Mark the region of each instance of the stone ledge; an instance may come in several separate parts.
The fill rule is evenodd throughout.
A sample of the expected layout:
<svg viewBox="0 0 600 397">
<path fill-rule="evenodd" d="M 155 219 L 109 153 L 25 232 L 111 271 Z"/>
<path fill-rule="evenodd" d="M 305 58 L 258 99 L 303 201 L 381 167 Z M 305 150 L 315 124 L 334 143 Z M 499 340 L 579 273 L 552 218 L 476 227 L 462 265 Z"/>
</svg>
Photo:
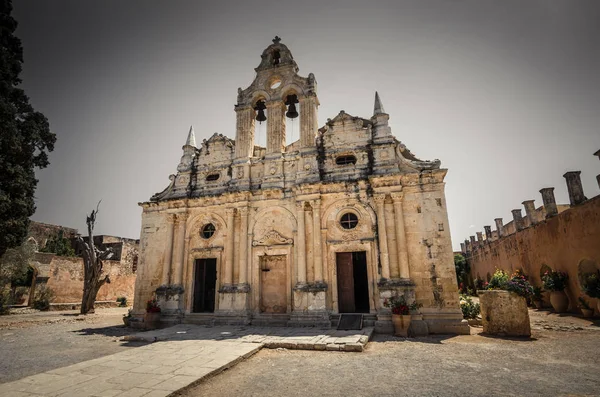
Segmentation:
<svg viewBox="0 0 600 397">
<path fill-rule="evenodd" d="M 240 284 L 224 285 L 217 291 L 220 293 L 246 293 L 250 292 L 250 285 L 247 283 L 244 283 Z"/>
<path fill-rule="evenodd" d="M 321 282 L 317 282 L 315 283 L 302 284 L 298 284 L 292 288 L 296 291 L 305 292 L 320 292 L 327 291 L 328 287 L 327 283 Z"/>
</svg>

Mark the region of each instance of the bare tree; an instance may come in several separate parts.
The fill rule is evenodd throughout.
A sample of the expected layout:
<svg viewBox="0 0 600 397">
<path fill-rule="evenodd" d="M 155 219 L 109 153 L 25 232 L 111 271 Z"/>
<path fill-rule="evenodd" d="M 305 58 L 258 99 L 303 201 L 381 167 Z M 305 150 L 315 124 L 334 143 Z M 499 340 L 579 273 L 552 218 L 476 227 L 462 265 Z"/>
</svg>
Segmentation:
<svg viewBox="0 0 600 397">
<path fill-rule="evenodd" d="M 83 294 L 81 308 L 81 314 L 95 313 L 94 305 L 98 291 L 106 283 L 110 283 L 109 275 L 102 275 L 103 261 L 112 257 L 113 253 L 111 249 L 100 250 L 95 246 L 93 238 L 93 231 L 96 218 L 99 211 L 99 201 L 96 210 L 93 210 L 86 220 L 88 232 L 88 239 L 87 243 L 81 236 L 77 236 L 79 244 L 82 248 L 82 255 L 84 263 L 84 281 Z"/>
</svg>

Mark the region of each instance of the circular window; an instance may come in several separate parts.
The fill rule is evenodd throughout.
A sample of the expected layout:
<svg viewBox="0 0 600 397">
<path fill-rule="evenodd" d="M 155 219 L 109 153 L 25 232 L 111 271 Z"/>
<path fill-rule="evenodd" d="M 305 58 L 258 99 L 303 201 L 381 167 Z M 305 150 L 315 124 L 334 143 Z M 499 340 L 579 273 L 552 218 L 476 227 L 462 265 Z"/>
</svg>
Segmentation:
<svg viewBox="0 0 600 397">
<path fill-rule="evenodd" d="M 276 79 L 272 81 L 270 85 L 270 89 L 275 89 L 281 86 L 282 82 L 280 81 L 282 80 Z"/>
<path fill-rule="evenodd" d="M 352 229 L 356 227 L 358 223 L 358 218 L 354 213 L 348 212 L 349 213 L 345 213 L 340 219 L 340 222 L 341 226 L 345 229 Z"/>
<path fill-rule="evenodd" d="M 203 227 L 200 234 L 204 239 L 210 239 L 214 234 L 216 230 L 215 226 L 211 223 L 209 223 Z"/>
</svg>

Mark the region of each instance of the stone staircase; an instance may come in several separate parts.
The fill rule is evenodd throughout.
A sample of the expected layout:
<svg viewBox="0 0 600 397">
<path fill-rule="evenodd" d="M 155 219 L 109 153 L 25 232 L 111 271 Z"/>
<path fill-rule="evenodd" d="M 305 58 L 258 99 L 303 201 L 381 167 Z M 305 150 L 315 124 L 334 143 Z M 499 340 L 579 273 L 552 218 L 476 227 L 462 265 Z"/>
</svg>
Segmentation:
<svg viewBox="0 0 600 397">
<path fill-rule="evenodd" d="M 363 314 L 363 328 L 370 327 L 374 327 L 377 315 L 374 313 L 362 313 Z M 330 315 L 331 327 L 333 328 L 337 328 L 339 320 L 340 314 L 332 314 Z M 361 314 L 361 313 L 357 313 L 357 314 Z"/>
</svg>

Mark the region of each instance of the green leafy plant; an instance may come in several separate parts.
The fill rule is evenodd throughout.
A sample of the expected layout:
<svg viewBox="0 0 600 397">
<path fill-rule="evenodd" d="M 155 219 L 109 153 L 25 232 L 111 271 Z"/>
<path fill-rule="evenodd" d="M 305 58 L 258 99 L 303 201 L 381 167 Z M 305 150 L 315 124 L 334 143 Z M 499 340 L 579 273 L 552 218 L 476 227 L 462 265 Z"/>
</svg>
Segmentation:
<svg viewBox="0 0 600 397">
<path fill-rule="evenodd" d="M 497 269 L 491 278 L 488 284 L 487 289 L 492 290 L 496 289 L 497 290 L 506 290 L 506 287 L 509 280 L 509 276 L 504 270 Z"/>
<path fill-rule="evenodd" d="M 47 240 L 46 245 L 39 251 L 42 252 L 53 253 L 59 256 L 67 256 L 72 257 L 76 255 L 74 250 L 71 244 L 70 240 L 64 237 L 64 232 L 61 228 L 57 235 L 51 237 Z"/>
<path fill-rule="evenodd" d="M 464 319 L 474 319 L 478 317 L 481 311 L 480 304 L 473 301 L 473 299 L 469 296 L 464 295 L 460 295 L 460 305 L 463 315 Z"/>
<path fill-rule="evenodd" d="M 583 292 L 588 296 L 594 298 L 600 298 L 600 269 L 595 273 L 589 273 L 583 275 L 582 286 Z"/>
<path fill-rule="evenodd" d="M 9 314 L 10 310 L 10 306 L 12 303 L 12 299 L 10 291 L 8 289 L 2 288 L 0 286 L 0 315 L 2 315 Z"/>
<path fill-rule="evenodd" d="M 37 287 L 36 290 L 35 297 L 33 301 L 33 307 L 38 310 L 43 311 L 47 311 L 50 307 L 50 303 L 54 297 L 54 293 L 53 290 L 44 285 Z"/>
<path fill-rule="evenodd" d="M 391 297 L 384 300 L 384 306 L 387 308 L 391 308 L 392 314 L 403 315 L 408 315 L 412 311 L 416 311 L 423 305 L 416 302 L 411 302 L 413 303 L 408 304 L 404 296 L 405 295 L 396 295 Z"/>
<path fill-rule="evenodd" d="M 579 308 L 588 310 L 592 310 L 592 309 L 588 302 L 581 296 L 578 299 L 579 302 L 578 305 Z"/>
<path fill-rule="evenodd" d="M 126 307 L 127 305 L 127 298 L 125 297 L 119 297 L 115 300 L 118 302 L 119 302 L 119 307 Z"/>
<path fill-rule="evenodd" d="M 542 276 L 542 280 L 544 285 L 544 289 L 551 291 L 563 291 L 567 287 L 568 275 L 567 273 L 560 271 L 549 270 L 551 271 L 546 271 L 544 275 Z"/>
</svg>

